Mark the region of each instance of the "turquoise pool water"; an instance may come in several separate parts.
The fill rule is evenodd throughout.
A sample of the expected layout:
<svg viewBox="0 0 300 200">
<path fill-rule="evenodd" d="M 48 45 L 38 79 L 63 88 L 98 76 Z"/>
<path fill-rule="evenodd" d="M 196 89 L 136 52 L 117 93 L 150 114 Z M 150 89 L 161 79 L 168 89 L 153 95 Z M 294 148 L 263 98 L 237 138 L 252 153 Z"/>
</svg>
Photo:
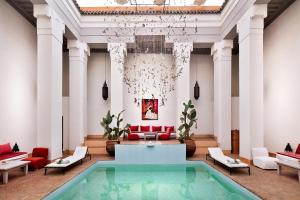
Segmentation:
<svg viewBox="0 0 300 200">
<path fill-rule="evenodd" d="M 139 200 L 181 200 L 185 199 L 192 200 L 208 199 L 223 200 L 258 199 L 258 197 L 209 166 L 203 162 L 187 162 L 187 164 L 173 165 L 133 165 L 115 164 L 112 162 L 103 162 L 99 161 L 81 174 L 44 198 L 45 199 L 68 200 L 72 199 L 89 200 L 101 199 L 102 200 Z"/>
</svg>

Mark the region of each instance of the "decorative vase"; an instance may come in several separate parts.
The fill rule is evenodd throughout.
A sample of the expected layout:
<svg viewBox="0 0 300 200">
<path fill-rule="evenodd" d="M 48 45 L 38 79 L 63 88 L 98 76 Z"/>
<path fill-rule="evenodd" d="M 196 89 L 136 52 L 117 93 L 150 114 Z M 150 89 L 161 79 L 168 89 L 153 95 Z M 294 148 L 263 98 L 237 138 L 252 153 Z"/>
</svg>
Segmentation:
<svg viewBox="0 0 300 200">
<path fill-rule="evenodd" d="M 196 146 L 195 141 L 191 139 L 187 139 L 186 141 L 185 139 L 186 149 L 186 157 L 192 157 L 194 154 L 196 150 Z"/>
<path fill-rule="evenodd" d="M 118 140 L 107 140 L 106 143 L 106 149 L 107 153 L 111 156 L 115 156 L 115 144 L 120 144 L 120 141 Z"/>
</svg>

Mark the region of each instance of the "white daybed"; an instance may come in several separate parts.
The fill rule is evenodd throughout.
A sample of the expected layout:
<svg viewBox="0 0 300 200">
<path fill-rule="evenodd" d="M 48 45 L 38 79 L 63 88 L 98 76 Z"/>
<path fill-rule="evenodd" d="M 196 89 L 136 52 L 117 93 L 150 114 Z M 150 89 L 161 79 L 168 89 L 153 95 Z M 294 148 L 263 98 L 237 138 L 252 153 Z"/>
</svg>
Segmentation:
<svg viewBox="0 0 300 200">
<path fill-rule="evenodd" d="M 208 156 L 209 157 L 210 157 L 214 160 L 214 164 L 216 160 L 217 161 L 222 164 L 226 166 L 229 170 L 231 176 L 232 169 L 243 168 L 248 169 L 249 176 L 250 174 L 250 168 L 248 164 L 238 161 L 238 163 L 234 162 L 237 161 L 232 158 L 224 155 L 222 151 L 219 147 L 214 147 L 216 148 L 208 148 L 209 155 L 208 153 L 206 156 L 206 160 Z"/>
<path fill-rule="evenodd" d="M 277 169 L 277 165 L 278 159 L 273 157 L 270 157 L 267 149 L 263 147 L 259 147 L 257 148 L 253 148 L 252 150 L 252 154 L 253 162 L 254 166 L 256 166 L 263 169 Z"/>
<path fill-rule="evenodd" d="M 72 156 L 68 156 L 68 157 L 62 159 L 58 159 L 55 161 L 45 166 L 45 170 L 44 174 L 46 175 L 47 173 L 47 169 L 49 168 L 53 168 L 60 169 L 64 171 L 70 166 L 80 161 L 82 164 L 82 160 L 88 156 L 89 156 L 91 160 L 91 156 L 92 155 L 88 154 L 88 150 L 86 146 L 77 146 Z"/>
</svg>

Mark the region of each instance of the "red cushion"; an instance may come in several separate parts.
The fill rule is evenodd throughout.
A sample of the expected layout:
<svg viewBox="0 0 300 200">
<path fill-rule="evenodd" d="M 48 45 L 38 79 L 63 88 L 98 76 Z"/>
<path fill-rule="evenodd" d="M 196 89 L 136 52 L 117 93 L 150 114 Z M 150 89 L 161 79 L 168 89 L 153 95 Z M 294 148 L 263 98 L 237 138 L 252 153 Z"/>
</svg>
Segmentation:
<svg viewBox="0 0 300 200">
<path fill-rule="evenodd" d="M 130 130 L 133 132 L 138 132 L 139 126 L 130 126 Z"/>
<path fill-rule="evenodd" d="M 11 158 L 22 155 L 27 154 L 26 152 L 11 152 L 13 153 L 4 154 L 0 154 L 0 161 L 3 160 Z"/>
<path fill-rule="evenodd" d="M 12 150 L 10 144 L 11 143 L 5 143 L 7 144 L 0 145 L 0 155 L 3 154 L 7 154 L 12 152 Z"/>
<path fill-rule="evenodd" d="M 30 169 L 40 169 L 44 167 L 44 166 L 48 164 L 48 160 L 43 157 L 30 157 L 22 160 L 26 161 L 30 161 L 29 166 Z"/>
<path fill-rule="evenodd" d="M 172 129 L 170 131 L 172 132 L 170 133 L 175 132 L 175 127 L 173 126 L 165 126 L 164 128 L 166 129 L 164 129 L 166 132 L 168 128 Z"/>
<path fill-rule="evenodd" d="M 32 153 L 32 157 L 42 157 L 46 159 L 48 159 L 48 148 L 38 147 L 36 148 L 34 148 Z"/>
<path fill-rule="evenodd" d="M 139 126 L 141 127 L 141 131 L 144 132 L 149 132 L 150 130 L 150 126 Z"/>
<path fill-rule="evenodd" d="M 162 126 L 152 126 L 152 131 L 155 132 L 161 132 Z"/>
<path fill-rule="evenodd" d="M 128 140 L 139 140 L 139 135 L 137 134 L 132 133 L 134 134 L 128 134 Z"/>
<path fill-rule="evenodd" d="M 164 133 L 162 134 L 158 137 L 162 140 L 169 140 L 170 138 L 170 134 Z"/>
<path fill-rule="evenodd" d="M 296 151 L 296 154 L 300 154 L 300 144 L 299 144 Z"/>
</svg>

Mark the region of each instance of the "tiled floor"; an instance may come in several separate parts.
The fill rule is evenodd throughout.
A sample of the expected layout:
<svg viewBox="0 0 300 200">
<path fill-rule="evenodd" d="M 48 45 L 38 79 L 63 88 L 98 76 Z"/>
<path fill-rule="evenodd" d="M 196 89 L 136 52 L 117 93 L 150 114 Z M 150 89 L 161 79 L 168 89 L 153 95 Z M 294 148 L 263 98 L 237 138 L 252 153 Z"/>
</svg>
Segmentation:
<svg viewBox="0 0 300 200">
<path fill-rule="evenodd" d="M 76 165 L 64 174 L 58 171 L 50 171 L 49 175 L 44 176 L 44 170 L 38 170 L 33 172 L 29 172 L 28 176 L 23 176 L 23 172 L 20 170 L 15 170 L 9 174 L 9 181 L 7 185 L 0 184 L 0 200 L 20 200 L 39 199 L 55 189 L 75 176 L 98 160 L 108 160 L 112 158 L 101 156 L 93 156 L 91 161 L 87 159 L 82 165 Z M 300 184 L 298 183 L 297 172 L 288 169 L 284 169 L 283 176 L 278 176 L 276 171 L 272 171 L 262 170 L 252 166 L 251 169 L 251 177 L 243 170 L 232 173 L 231 178 L 264 199 L 273 199 L 296 200 L 300 200 Z M 209 164 L 228 176 L 229 176 L 228 171 L 219 165 L 215 165 L 210 161 L 207 162 Z M 202 156 L 193 157 L 193 160 L 204 160 Z"/>
</svg>

